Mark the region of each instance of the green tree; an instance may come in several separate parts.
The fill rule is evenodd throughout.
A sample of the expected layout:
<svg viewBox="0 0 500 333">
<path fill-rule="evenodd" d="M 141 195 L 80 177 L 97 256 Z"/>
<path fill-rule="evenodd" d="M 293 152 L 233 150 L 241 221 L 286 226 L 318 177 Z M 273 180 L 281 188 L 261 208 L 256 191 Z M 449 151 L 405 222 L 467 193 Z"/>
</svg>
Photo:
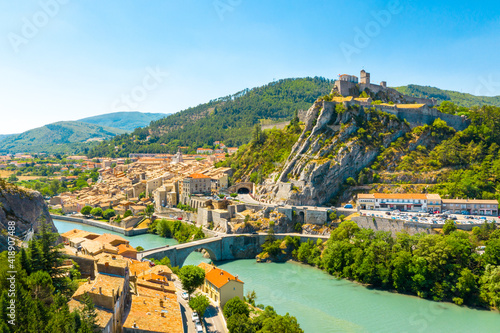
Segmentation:
<svg viewBox="0 0 500 333">
<path fill-rule="evenodd" d="M 181 281 L 183 288 L 188 292 L 189 296 L 199 287 L 204 284 L 205 276 L 205 272 L 202 268 L 192 265 L 185 265 L 180 270 L 179 277 Z"/>
<path fill-rule="evenodd" d="M 493 307 L 500 308 L 500 266 L 487 265 L 486 269 L 483 275 L 480 279 L 481 286 L 480 289 L 480 296 L 483 301 L 487 304 Z"/>
<path fill-rule="evenodd" d="M 8 182 L 15 182 L 19 180 L 16 176 L 15 174 L 11 174 L 8 178 L 8 180 L 7 178 Z"/>
<path fill-rule="evenodd" d="M 256 332 L 256 331 L 249 318 L 247 315 L 237 313 L 237 314 L 234 315 L 227 319 L 227 325 L 229 332 L 230 333 L 252 333 Z"/>
<path fill-rule="evenodd" d="M 93 207 L 87 205 L 85 206 L 81 209 L 80 213 L 84 215 L 90 215 L 93 208 Z"/>
<path fill-rule="evenodd" d="M 129 209 L 127 210 L 126 210 L 123 216 L 123 218 L 130 217 L 128 216 L 133 216 L 133 214 L 131 210 Z"/>
<path fill-rule="evenodd" d="M 280 332 L 295 333 L 301 333 L 305 332 L 300 328 L 296 318 L 287 314 L 284 316 L 277 315 L 277 316 L 273 318 L 269 318 L 263 321 L 263 327 L 257 332 L 268 333 Z"/>
<path fill-rule="evenodd" d="M 81 311 L 81 326 L 78 333 L 91 333 L 98 332 L 99 328 L 97 324 L 97 315 L 95 307 L 88 293 L 85 293 L 82 297 L 82 302 L 84 305 Z"/>
<path fill-rule="evenodd" d="M 102 214 L 103 218 L 107 220 L 108 220 L 115 216 L 116 214 L 114 210 L 112 209 L 109 209 L 105 210 Z"/>
<path fill-rule="evenodd" d="M 485 252 L 484 254 L 484 258 L 486 263 L 498 266 L 500 266 L 500 239 L 490 239 L 486 244 Z"/>
<path fill-rule="evenodd" d="M 95 217 L 101 217 L 103 215 L 103 211 L 100 207 L 96 207 L 91 210 L 90 214 Z"/>
<path fill-rule="evenodd" d="M 144 248 L 141 246 L 137 246 L 135 249 L 139 252 L 144 251 Z"/>
<path fill-rule="evenodd" d="M 144 210 L 145 216 L 147 216 L 148 218 L 152 218 L 150 217 L 154 214 L 155 208 L 154 210 L 154 206 L 152 203 L 151 205 L 147 205 L 145 211 Z"/>
<path fill-rule="evenodd" d="M 210 306 L 210 302 L 208 298 L 204 295 L 201 295 L 201 294 L 191 298 L 189 301 L 189 305 L 192 310 L 197 312 L 201 319 L 202 317 L 203 319 L 206 309 Z"/>
<path fill-rule="evenodd" d="M 238 297 L 235 297 L 231 299 L 224 305 L 223 312 L 223 313 L 226 319 L 228 319 L 237 314 L 243 315 L 248 317 L 250 312 L 250 311 L 246 303 Z"/>
<path fill-rule="evenodd" d="M 457 230 L 457 228 L 454 221 L 452 220 L 447 220 L 444 225 L 442 230 L 445 235 L 449 235 L 452 232 L 456 230 Z"/>
</svg>

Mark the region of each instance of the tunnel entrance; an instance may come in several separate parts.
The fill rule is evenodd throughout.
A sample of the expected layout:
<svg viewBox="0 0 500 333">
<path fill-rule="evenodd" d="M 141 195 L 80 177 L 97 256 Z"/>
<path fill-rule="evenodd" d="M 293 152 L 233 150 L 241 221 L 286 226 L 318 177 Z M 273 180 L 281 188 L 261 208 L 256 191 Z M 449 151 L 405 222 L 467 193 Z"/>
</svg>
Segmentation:
<svg viewBox="0 0 500 333">
<path fill-rule="evenodd" d="M 245 187 L 242 187 L 238 189 L 237 193 L 240 194 L 249 194 L 250 192 L 250 190 L 249 189 Z"/>
</svg>

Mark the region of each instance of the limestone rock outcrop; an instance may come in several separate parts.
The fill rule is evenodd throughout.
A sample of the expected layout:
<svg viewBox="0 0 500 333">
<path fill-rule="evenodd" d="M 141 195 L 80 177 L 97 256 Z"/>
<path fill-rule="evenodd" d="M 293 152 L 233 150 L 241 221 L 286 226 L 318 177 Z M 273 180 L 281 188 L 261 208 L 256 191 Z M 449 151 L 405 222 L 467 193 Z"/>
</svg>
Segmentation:
<svg viewBox="0 0 500 333">
<path fill-rule="evenodd" d="M 35 234 L 40 231 L 43 223 L 47 224 L 49 230 L 53 232 L 57 232 L 51 217 L 49 213 L 48 208 L 42 196 L 39 192 L 17 187 L 3 182 L 0 182 L 0 189 L 0 251 L 6 250 L 8 237 L 7 232 L 10 221 L 14 222 L 14 235 L 21 238 L 25 236 L 28 231 L 33 230 Z"/>
<path fill-rule="evenodd" d="M 372 164 L 383 148 L 387 147 L 395 140 L 411 130 L 409 125 L 395 116 L 380 111 L 358 107 L 350 107 L 346 109 L 334 103 L 317 100 L 308 111 L 304 129 L 280 172 L 276 182 L 269 182 L 258 189 L 259 196 L 266 198 L 273 203 L 284 203 L 294 205 L 320 205 L 328 203 L 339 191 L 349 177 L 356 177 L 359 172 Z"/>
</svg>

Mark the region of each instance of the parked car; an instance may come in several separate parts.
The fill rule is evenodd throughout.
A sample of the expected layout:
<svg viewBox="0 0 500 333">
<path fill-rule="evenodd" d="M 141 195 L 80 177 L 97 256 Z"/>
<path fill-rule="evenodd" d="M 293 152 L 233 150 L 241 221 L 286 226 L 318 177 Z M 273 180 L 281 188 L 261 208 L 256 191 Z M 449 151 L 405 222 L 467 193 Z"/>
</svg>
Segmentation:
<svg viewBox="0 0 500 333">
<path fill-rule="evenodd" d="M 346 206 L 345 204 L 343 208 L 352 209 L 353 207 L 353 205 L 351 204 L 346 204 Z"/>
<path fill-rule="evenodd" d="M 184 300 L 188 300 L 189 296 L 190 295 L 186 292 L 183 292 L 181 295 L 181 296 Z"/>
<path fill-rule="evenodd" d="M 202 327 L 201 322 L 197 321 L 199 322 L 196 322 L 195 327 L 196 333 L 201 333 L 205 332 L 203 330 L 203 325 Z"/>
<path fill-rule="evenodd" d="M 199 321 L 199 317 L 197 313 L 198 312 L 193 312 L 192 315 L 192 321 L 194 322 Z"/>
</svg>

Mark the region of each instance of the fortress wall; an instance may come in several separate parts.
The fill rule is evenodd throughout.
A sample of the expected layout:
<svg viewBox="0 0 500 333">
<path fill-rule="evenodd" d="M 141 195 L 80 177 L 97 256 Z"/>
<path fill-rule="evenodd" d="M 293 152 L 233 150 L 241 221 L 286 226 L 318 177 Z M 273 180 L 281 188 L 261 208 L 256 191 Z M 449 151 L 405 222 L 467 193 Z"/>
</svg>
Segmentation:
<svg viewBox="0 0 500 333">
<path fill-rule="evenodd" d="M 376 109 L 396 115 L 400 119 L 406 119 L 410 123 L 411 127 L 421 126 L 426 124 L 430 125 L 438 118 L 446 122 L 451 127 L 458 131 L 461 131 L 468 127 L 470 121 L 460 116 L 442 113 L 435 109 L 427 106 L 416 109 L 407 108 L 409 109 L 403 109 L 389 106 L 373 105 Z"/>
<path fill-rule="evenodd" d="M 327 222 L 327 211 L 313 210 L 308 209 L 305 213 L 305 223 L 310 224 L 322 225 Z"/>
<path fill-rule="evenodd" d="M 407 102 L 412 103 L 421 104 L 425 104 L 431 106 L 435 104 L 430 99 L 413 97 L 413 96 L 404 95 L 404 99 L 405 98 Z"/>
</svg>

